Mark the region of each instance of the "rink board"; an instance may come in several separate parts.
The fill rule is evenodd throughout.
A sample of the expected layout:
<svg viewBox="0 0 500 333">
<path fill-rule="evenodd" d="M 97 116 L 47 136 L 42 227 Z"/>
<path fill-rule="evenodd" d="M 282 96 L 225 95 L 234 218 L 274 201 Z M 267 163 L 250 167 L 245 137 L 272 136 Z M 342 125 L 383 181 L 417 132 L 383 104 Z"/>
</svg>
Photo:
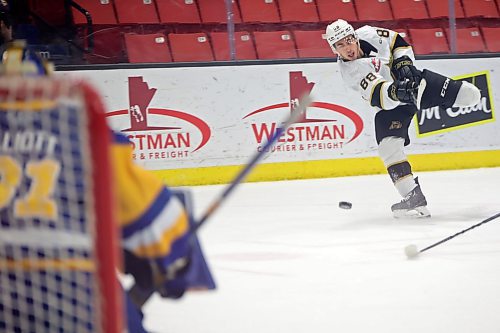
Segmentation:
<svg viewBox="0 0 500 333">
<path fill-rule="evenodd" d="M 57 74 L 85 78 L 95 84 L 104 96 L 110 126 L 128 136 L 134 145 L 134 159 L 141 165 L 156 172 L 171 185 L 188 185 L 226 183 L 264 146 L 267 140 L 290 114 L 291 103 L 300 92 L 310 88 L 313 102 L 301 120 L 283 135 L 274 149 L 268 153 L 248 179 L 252 181 L 329 177 L 383 173 L 385 169 L 378 157 L 373 125 L 374 113 L 361 98 L 344 87 L 341 81 L 337 62 L 260 65 L 153 68 L 71 71 Z M 500 84 L 500 75 L 495 69 L 500 67 L 500 58 L 483 58 L 479 59 L 419 60 L 418 66 L 471 82 L 480 88 L 482 93 L 481 103 L 470 109 L 426 109 L 415 117 L 409 130 L 412 143 L 406 150 L 416 171 L 500 166 L 500 124 L 497 119 L 495 105 L 500 105 L 497 91 Z"/>
</svg>

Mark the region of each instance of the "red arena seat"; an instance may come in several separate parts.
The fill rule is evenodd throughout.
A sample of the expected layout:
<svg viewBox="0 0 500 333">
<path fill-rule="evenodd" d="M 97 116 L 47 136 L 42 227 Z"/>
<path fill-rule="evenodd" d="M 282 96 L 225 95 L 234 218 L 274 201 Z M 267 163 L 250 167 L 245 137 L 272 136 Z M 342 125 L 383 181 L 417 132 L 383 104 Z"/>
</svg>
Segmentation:
<svg viewBox="0 0 500 333">
<path fill-rule="evenodd" d="M 253 60 L 257 59 L 256 53 L 252 37 L 248 32 L 244 31 L 235 32 L 235 56 L 236 60 Z M 219 61 L 223 61 L 230 60 L 230 49 L 228 37 L 228 32 L 211 32 L 210 35 L 214 52 L 215 60 Z"/>
<path fill-rule="evenodd" d="M 29 8 L 32 13 L 41 18 L 45 22 L 49 24 L 54 26 L 58 26 L 66 24 L 66 16 L 65 3 L 67 3 L 67 0 L 29 0 L 29 4 Z M 23 8 L 23 3 L 27 3 L 28 1 L 5 1 L 5 0 L 1 3 L 10 3 L 10 6 L 14 6 L 14 3 L 21 3 L 19 8 Z"/>
<path fill-rule="evenodd" d="M 159 23 L 159 21 L 154 2 L 153 1 L 135 0 L 114 0 L 119 23 L 124 24 L 146 24 Z"/>
<path fill-rule="evenodd" d="M 96 29 L 92 34 L 94 45 L 89 54 L 85 54 L 86 60 L 90 63 L 116 63 L 126 61 L 125 58 L 123 40 L 123 32 L 117 26 L 113 28 Z"/>
<path fill-rule="evenodd" d="M 166 37 L 163 33 L 147 34 L 126 33 L 124 35 L 128 58 L 130 63 L 157 63 L 170 62 L 172 61 L 169 50 Z"/>
<path fill-rule="evenodd" d="M 479 17 L 477 16 L 483 17 L 498 18 L 499 14 L 494 0 L 462 0 L 463 5 L 465 14 L 468 17 Z"/>
<path fill-rule="evenodd" d="M 358 15 L 358 19 L 361 21 L 384 21 L 393 20 L 390 5 L 388 0 L 356 0 L 355 3 Z"/>
<path fill-rule="evenodd" d="M 304 31 L 300 31 L 298 30 L 293 32 L 297 48 L 298 56 L 301 58 L 315 58 L 336 57 L 329 45 L 325 39 L 323 39 L 324 30 Z"/>
<path fill-rule="evenodd" d="M 391 3 L 393 14 L 395 19 L 424 19 L 429 18 L 425 4 L 425 2 L 420 0 L 392 0 Z"/>
<path fill-rule="evenodd" d="M 280 22 L 280 19 L 277 5 L 275 0 L 239 0 L 239 3 L 243 22 L 266 22 L 273 23 Z"/>
<path fill-rule="evenodd" d="M 438 0 L 427 0 L 427 6 L 429 13 L 429 17 L 432 18 L 446 17 L 449 16 L 449 10 L 448 1 Z M 464 18 L 464 12 L 460 2 L 460 0 L 455 0 L 454 4 L 455 8 L 455 17 L 460 18 Z"/>
<path fill-rule="evenodd" d="M 294 42 L 290 31 L 274 31 L 270 32 L 254 32 L 255 41 L 258 59 L 284 59 L 297 58 L 297 54 Z"/>
<path fill-rule="evenodd" d="M 456 49 L 457 53 L 475 53 L 484 52 L 486 49 L 484 44 L 482 38 L 479 28 L 461 28 L 456 30 Z M 449 29 L 446 29 L 449 38 Z"/>
<path fill-rule="evenodd" d="M 486 46 L 488 52 L 500 52 L 500 27 L 493 27 L 489 28 L 487 27 L 483 27 L 482 30 L 483 36 L 485 40 Z"/>
<path fill-rule="evenodd" d="M 117 24 L 117 18 L 116 20 L 115 10 L 113 6 L 113 2 L 105 2 L 98 0 L 78 0 L 77 2 L 81 7 L 85 9 L 90 13 L 92 20 L 92 24 Z M 86 17 L 79 11 L 72 7 L 73 20 L 75 24 L 86 24 L 87 22 Z"/>
<path fill-rule="evenodd" d="M 225 0 L 198 0 L 198 4 L 200 12 L 202 23 L 227 23 L 227 12 L 225 2 Z M 238 7 L 235 1 L 236 0 L 232 0 L 233 23 L 241 23 L 241 15 Z"/>
<path fill-rule="evenodd" d="M 316 3 L 314 0 L 279 0 L 279 11 L 281 15 L 281 20 L 284 22 L 318 22 L 319 20 Z"/>
<path fill-rule="evenodd" d="M 430 29 L 409 29 L 409 33 L 411 37 L 413 49 L 416 54 L 450 53 L 450 52 L 446 38 L 444 32 L 441 28 L 432 28 Z"/>
<path fill-rule="evenodd" d="M 349 22 L 357 21 L 358 19 L 355 12 L 353 1 L 349 0 L 316 0 L 318 8 L 319 16 L 320 21 L 332 22 L 340 18 L 345 20 Z"/>
<path fill-rule="evenodd" d="M 156 1 L 158 10 L 159 18 L 161 23 L 200 23 L 200 17 L 197 6 L 195 1 L 183 0 L 159 0 L 161 1 Z"/>
<path fill-rule="evenodd" d="M 173 62 L 186 62 L 209 61 L 213 61 L 214 57 L 212 51 L 207 35 L 204 33 L 170 33 L 168 35 L 172 56 Z"/>
</svg>

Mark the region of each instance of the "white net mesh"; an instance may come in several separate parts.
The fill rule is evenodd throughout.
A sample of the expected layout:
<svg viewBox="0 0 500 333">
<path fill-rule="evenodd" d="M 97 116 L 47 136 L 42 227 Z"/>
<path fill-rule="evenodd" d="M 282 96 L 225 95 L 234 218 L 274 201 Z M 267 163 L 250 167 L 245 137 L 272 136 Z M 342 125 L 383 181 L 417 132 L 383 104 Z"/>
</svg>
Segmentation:
<svg viewBox="0 0 500 333">
<path fill-rule="evenodd" d="M 0 84 L 0 332 L 102 332 L 99 305 L 99 293 L 94 236 L 94 211 L 91 155 L 89 146 L 88 119 L 83 96 L 71 90 L 71 85 L 57 84 L 47 79 L 21 79 L 15 80 L 1 78 Z"/>
</svg>

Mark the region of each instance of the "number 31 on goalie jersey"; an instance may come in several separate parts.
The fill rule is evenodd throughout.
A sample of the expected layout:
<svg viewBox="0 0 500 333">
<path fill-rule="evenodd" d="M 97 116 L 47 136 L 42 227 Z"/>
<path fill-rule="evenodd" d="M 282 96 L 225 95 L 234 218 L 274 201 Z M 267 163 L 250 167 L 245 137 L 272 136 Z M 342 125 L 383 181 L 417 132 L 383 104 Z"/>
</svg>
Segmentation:
<svg viewBox="0 0 500 333">
<path fill-rule="evenodd" d="M 50 159 L 31 161 L 27 163 L 23 174 L 23 169 L 21 163 L 11 156 L 4 156 L 0 155 L 0 210 L 12 204 L 14 208 L 14 216 L 18 218 L 38 218 L 55 219 L 57 216 L 57 205 L 55 201 L 52 197 L 60 169 L 60 165 L 57 161 Z M 28 192 L 20 197 L 16 198 L 16 192 L 20 186 L 24 175 L 31 180 Z"/>
</svg>

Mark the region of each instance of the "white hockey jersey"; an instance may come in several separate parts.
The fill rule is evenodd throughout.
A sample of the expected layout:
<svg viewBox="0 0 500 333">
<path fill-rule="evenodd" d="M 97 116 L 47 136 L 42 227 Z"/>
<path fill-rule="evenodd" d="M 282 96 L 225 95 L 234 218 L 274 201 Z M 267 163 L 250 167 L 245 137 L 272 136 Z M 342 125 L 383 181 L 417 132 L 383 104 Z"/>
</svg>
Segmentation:
<svg viewBox="0 0 500 333">
<path fill-rule="evenodd" d="M 395 31 L 371 26 L 364 26 L 356 30 L 357 37 L 360 41 L 360 46 L 364 53 L 364 57 L 351 61 L 345 61 L 340 58 L 338 62 L 342 78 L 347 87 L 361 94 L 362 98 L 371 105 L 373 94 L 376 86 L 382 83 L 380 91 L 380 103 L 383 109 L 388 110 L 392 109 L 401 104 L 399 101 L 395 101 L 389 97 L 387 91 L 393 80 L 391 73 L 391 68 L 393 60 L 405 55 L 409 57 L 414 61 L 415 57 L 412 49 Z"/>
</svg>

